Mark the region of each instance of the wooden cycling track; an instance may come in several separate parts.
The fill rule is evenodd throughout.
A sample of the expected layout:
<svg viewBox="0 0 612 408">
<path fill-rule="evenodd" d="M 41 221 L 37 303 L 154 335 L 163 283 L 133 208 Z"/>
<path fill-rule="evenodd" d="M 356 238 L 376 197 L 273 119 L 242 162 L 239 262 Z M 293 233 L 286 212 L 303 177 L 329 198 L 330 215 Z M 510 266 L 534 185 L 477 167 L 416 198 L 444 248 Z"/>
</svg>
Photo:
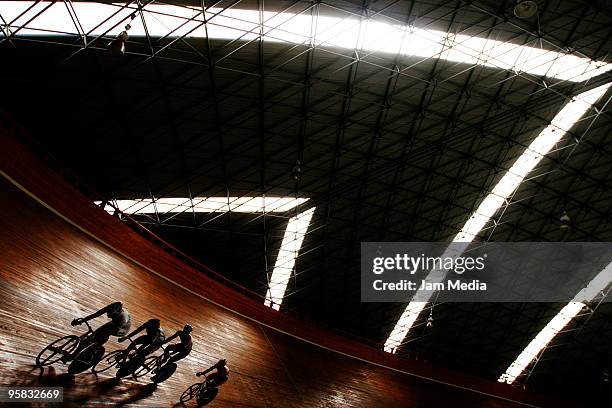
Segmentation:
<svg viewBox="0 0 612 408">
<path fill-rule="evenodd" d="M 135 406 L 170 406 L 177 402 L 182 391 L 197 380 L 193 373 L 211 365 L 220 358 L 226 358 L 231 369 L 230 379 L 210 407 L 487 407 L 560 406 L 559 402 L 505 385 L 399 358 L 272 310 L 192 269 L 98 208 L 39 160 L 9 131 L 0 127 L 0 240 L 0 386 L 39 385 L 61 385 L 65 388 L 66 402 L 82 405 L 123 404 Z M 193 325 L 194 348 L 190 356 L 180 362 L 176 375 L 155 389 L 142 382 L 129 381 L 115 382 L 110 375 L 97 378 L 91 374 L 82 374 L 70 379 L 62 363 L 42 372 L 31 365 L 38 351 L 57 337 L 83 330 L 69 326 L 72 318 L 90 313 L 115 300 L 122 300 L 133 317 L 133 327 L 151 317 L 159 317 L 168 335 L 187 322 Z M 110 350 L 116 348 L 116 342 L 111 340 Z"/>
</svg>

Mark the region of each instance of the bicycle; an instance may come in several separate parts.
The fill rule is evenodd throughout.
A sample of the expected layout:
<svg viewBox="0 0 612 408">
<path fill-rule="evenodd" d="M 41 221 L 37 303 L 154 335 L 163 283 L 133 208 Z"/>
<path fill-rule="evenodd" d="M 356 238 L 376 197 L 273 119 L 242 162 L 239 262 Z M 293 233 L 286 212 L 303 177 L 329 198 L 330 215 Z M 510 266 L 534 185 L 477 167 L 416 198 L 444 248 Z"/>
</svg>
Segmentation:
<svg viewBox="0 0 612 408">
<path fill-rule="evenodd" d="M 135 379 L 142 377 L 152 371 L 157 365 L 157 361 L 163 357 L 163 354 L 158 356 L 147 356 L 148 353 L 139 351 L 129 356 L 121 365 L 119 360 L 116 365 L 120 368 L 117 370 L 116 377 L 119 378 L 126 377 L 130 375 Z M 160 376 L 158 381 L 153 380 L 154 376 L 152 379 L 155 384 L 164 381 L 172 375 L 176 369 L 176 364 L 174 368 L 164 377 Z M 164 351 L 164 347 L 160 345 L 155 349 L 160 348 Z"/>
<path fill-rule="evenodd" d="M 177 368 L 177 364 L 173 362 L 166 365 L 166 360 L 170 357 L 164 358 L 165 353 L 155 356 L 148 356 L 143 365 L 143 367 L 146 367 L 146 373 L 153 371 L 156 373 L 151 377 L 151 381 L 156 384 L 158 384 L 165 381 L 173 375 Z M 165 351 L 165 348 L 162 347 L 162 350 Z"/>
<path fill-rule="evenodd" d="M 216 397 L 219 391 L 217 386 L 211 378 L 201 373 L 196 373 L 196 376 L 204 375 L 205 377 L 204 381 L 200 383 L 195 383 L 183 392 L 180 398 L 180 404 L 184 406 L 190 401 L 195 398 L 196 400 L 196 407 L 200 407 L 209 403 Z"/>
<path fill-rule="evenodd" d="M 129 355 L 125 353 L 127 353 L 128 348 L 127 347 L 124 349 L 116 350 L 109 353 L 102 357 L 92 368 L 92 372 L 97 375 L 106 371 L 112 368 L 119 367 L 122 361 L 127 362 L 136 356 L 137 350 L 133 349 Z M 135 379 L 139 378 L 147 374 L 149 372 L 141 370 L 142 366 L 136 369 L 132 374 L 132 377 Z M 132 342 L 132 338 L 128 338 L 131 342 Z"/>
<path fill-rule="evenodd" d="M 104 354 L 105 349 L 104 346 L 93 341 L 93 334 L 94 332 L 88 322 L 84 321 L 89 331 L 80 336 L 74 335 L 69 335 L 59 338 L 48 345 L 40 352 L 36 358 L 36 366 L 42 367 L 51 365 L 61 360 L 64 363 L 71 361 L 68 367 L 69 374 L 77 374 L 97 364 Z"/>
</svg>

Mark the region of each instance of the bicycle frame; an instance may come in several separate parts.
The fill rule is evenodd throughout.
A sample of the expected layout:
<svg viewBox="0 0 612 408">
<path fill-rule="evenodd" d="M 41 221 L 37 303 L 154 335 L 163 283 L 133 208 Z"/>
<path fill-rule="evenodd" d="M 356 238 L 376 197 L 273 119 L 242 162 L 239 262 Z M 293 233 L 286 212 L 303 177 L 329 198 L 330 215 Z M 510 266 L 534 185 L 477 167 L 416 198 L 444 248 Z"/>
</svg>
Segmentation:
<svg viewBox="0 0 612 408">
<path fill-rule="evenodd" d="M 133 355 L 129 358 L 130 360 L 136 357 L 142 350 L 138 348 L 132 351 L 134 352 Z M 126 363 L 128 360 L 128 355 L 124 353 L 126 353 L 128 347 L 127 347 L 122 350 L 123 357 L 122 355 L 122 357 L 125 361 Z M 126 338 L 131 342 L 129 343 L 134 343 L 134 340 L 133 340 L 129 337 Z M 163 356 L 164 355 L 156 357 L 156 363 L 157 365 L 157 360 Z M 147 355 L 143 355 L 141 356 L 143 359 L 147 357 Z M 161 349 L 164 350 L 163 346 L 160 346 Z"/>
<path fill-rule="evenodd" d="M 87 332 L 79 336 L 79 342 L 77 348 L 77 349 L 81 347 L 81 345 L 90 340 L 94 332 L 90 325 L 87 321 L 82 322 L 87 326 Z"/>
<path fill-rule="evenodd" d="M 94 332 L 89 323 L 87 322 L 89 321 L 84 321 L 83 324 L 84 322 L 88 329 L 88 331 L 87 332 L 80 336 L 81 341 L 82 340 L 88 337 L 92 334 L 94 333 Z"/>
</svg>

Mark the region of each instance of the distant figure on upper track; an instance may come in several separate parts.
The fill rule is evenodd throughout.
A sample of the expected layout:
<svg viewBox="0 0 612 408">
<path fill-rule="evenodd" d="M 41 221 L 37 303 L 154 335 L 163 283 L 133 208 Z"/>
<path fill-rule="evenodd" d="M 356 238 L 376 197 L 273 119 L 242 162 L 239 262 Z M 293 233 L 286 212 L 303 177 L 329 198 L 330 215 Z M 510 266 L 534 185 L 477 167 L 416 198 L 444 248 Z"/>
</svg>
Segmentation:
<svg viewBox="0 0 612 408">
<path fill-rule="evenodd" d="M 118 341 L 122 342 L 129 338 L 131 338 L 145 329 L 146 333 L 132 341 L 126 350 L 124 356 L 129 356 L 131 351 L 138 346 L 137 353 L 145 356 L 158 349 L 165 341 L 165 336 L 159 319 L 153 318 L 144 323 L 134 331 L 118 339 Z"/>
<path fill-rule="evenodd" d="M 169 343 L 177 337 L 179 336 L 180 342 L 175 344 L 171 344 L 165 348 L 164 354 L 160 361 L 160 365 L 166 363 L 173 363 L 188 356 L 192 349 L 192 339 L 190 334 L 192 331 L 192 326 L 186 323 L 182 330 L 177 331 L 176 333 L 166 339 L 165 343 Z"/>
<path fill-rule="evenodd" d="M 123 306 L 121 302 L 115 302 L 86 317 L 74 319 L 71 323 L 72 326 L 79 325 L 85 322 L 100 316 L 106 313 L 107 317 L 112 320 L 106 323 L 94 331 L 93 338 L 96 343 L 103 345 L 107 342 L 110 336 L 114 336 L 119 337 L 124 335 L 129 332 L 131 325 L 131 317 L 128 311 Z"/>
</svg>

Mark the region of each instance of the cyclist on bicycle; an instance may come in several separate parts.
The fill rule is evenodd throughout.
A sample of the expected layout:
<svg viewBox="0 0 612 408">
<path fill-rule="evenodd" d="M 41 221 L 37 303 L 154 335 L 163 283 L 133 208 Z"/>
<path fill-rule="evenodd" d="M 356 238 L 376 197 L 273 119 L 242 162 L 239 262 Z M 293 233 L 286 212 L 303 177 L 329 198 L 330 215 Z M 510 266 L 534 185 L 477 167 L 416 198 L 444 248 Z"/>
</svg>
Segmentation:
<svg viewBox="0 0 612 408">
<path fill-rule="evenodd" d="M 211 371 L 216 370 L 216 371 L 207 377 L 207 383 L 214 387 L 218 387 L 228 381 L 229 371 L 225 359 L 221 359 L 216 364 L 205 370 L 201 372 L 196 373 L 196 376 L 204 375 Z"/>
<path fill-rule="evenodd" d="M 86 317 L 74 319 L 71 323 L 72 326 L 80 325 L 85 322 L 100 316 L 106 313 L 107 317 L 111 320 L 100 327 L 93 332 L 92 339 L 94 341 L 100 345 L 104 345 L 108 340 L 110 336 L 114 336 L 118 337 L 123 336 L 130 330 L 131 322 L 131 317 L 128 311 L 123 306 L 121 302 L 115 302 Z M 80 344 L 79 349 L 85 346 L 87 344 Z"/>
<path fill-rule="evenodd" d="M 121 342 L 125 341 L 127 338 L 131 338 L 142 331 L 146 330 L 145 334 L 144 334 L 132 341 L 125 351 L 124 356 L 129 356 L 132 350 L 139 346 L 135 353 L 145 356 L 157 350 L 165 341 L 165 336 L 159 319 L 150 319 L 132 332 L 119 338 L 118 341 Z"/>
<path fill-rule="evenodd" d="M 188 356 L 192 349 L 192 339 L 190 334 L 192 331 L 192 325 L 186 324 L 183 329 L 178 331 L 174 334 L 166 339 L 164 343 L 168 343 L 178 337 L 179 337 L 180 341 L 179 343 L 172 344 L 165 348 L 163 357 L 159 360 L 162 362 L 174 363 Z M 154 372 L 156 372 L 159 367 L 158 367 Z"/>
</svg>

